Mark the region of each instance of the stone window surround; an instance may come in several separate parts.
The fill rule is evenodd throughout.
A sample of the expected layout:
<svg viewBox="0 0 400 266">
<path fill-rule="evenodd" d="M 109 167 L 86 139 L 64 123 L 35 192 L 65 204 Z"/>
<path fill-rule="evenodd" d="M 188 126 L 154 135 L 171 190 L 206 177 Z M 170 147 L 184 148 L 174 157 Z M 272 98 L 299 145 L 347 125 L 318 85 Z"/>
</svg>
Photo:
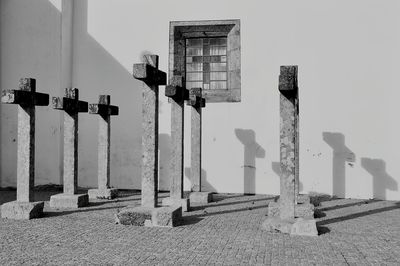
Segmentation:
<svg viewBox="0 0 400 266">
<path fill-rule="evenodd" d="M 240 35 L 240 19 L 234 20 L 213 20 L 191 21 L 171 21 L 169 35 L 169 81 L 171 81 L 173 76 L 177 75 L 185 77 L 185 38 L 192 38 L 217 37 L 227 37 L 227 57 L 228 67 L 227 71 L 228 77 L 228 84 L 227 89 L 215 90 L 202 90 L 207 103 L 218 102 L 241 102 L 241 58 Z"/>
</svg>

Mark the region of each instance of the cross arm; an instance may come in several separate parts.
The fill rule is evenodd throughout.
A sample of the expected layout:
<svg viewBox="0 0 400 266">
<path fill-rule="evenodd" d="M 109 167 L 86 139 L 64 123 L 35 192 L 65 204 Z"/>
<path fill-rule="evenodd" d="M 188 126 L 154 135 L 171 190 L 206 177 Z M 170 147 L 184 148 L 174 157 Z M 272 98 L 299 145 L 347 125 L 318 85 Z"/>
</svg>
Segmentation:
<svg viewBox="0 0 400 266">
<path fill-rule="evenodd" d="M 281 66 L 280 68 L 279 83 L 279 91 L 283 94 L 293 95 L 297 92 L 298 88 L 297 79 L 297 75 L 298 67 L 296 66 Z"/>
<path fill-rule="evenodd" d="M 89 113 L 91 114 L 110 115 L 118 115 L 119 113 L 119 107 L 113 105 L 99 104 L 89 104 Z"/>
<path fill-rule="evenodd" d="M 7 89 L 2 91 L 1 100 L 2 103 L 13 104 L 28 105 L 43 106 L 47 106 L 49 103 L 49 95 L 44 93 L 40 93 L 24 90 Z"/>
<path fill-rule="evenodd" d="M 184 87 L 183 82 L 184 84 L 182 76 L 173 76 L 171 80 L 169 85 L 166 86 L 165 91 L 165 96 L 172 98 L 176 100 L 184 100 L 188 98 L 189 94 L 188 90 L 185 88 Z"/>
<path fill-rule="evenodd" d="M 78 101 L 74 99 L 63 97 L 53 97 L 52 100 L 52 106 L 54 109 L 61 110 L 69 111 L 82 112 L 88 112 L 88 103 L 84 101 Z"/>
<path fill-rule="evenodd" d="M 166 73 L 146 63 L 140 63 L 138 64 L 134 64 L 133 67 L 133 77 L 142 81 L 150 85 L 166 85 Z"/>
</svg>

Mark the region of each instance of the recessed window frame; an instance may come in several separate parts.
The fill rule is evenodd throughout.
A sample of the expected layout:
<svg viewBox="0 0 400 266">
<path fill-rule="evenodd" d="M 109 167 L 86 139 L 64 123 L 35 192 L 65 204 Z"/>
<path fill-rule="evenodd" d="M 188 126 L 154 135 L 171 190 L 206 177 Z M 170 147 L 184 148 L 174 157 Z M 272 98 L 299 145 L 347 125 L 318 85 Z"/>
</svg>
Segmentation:
<svg viewBox="0 0 400 266">
<path fill-rule="evenodd" d="M 186 39 L 191 38 L 226 37 L 227 41 L 227 89 L 215 89 L 203 90 L 203 95 L 207 103 L 218 102 L 241 102 L 241 69 L 240 24 L 240 19 L 234 20 L 217 20 L 195 21 L 170 21 L 169 44 L 169 79 L 171 80 L 174 75 L 185 77 L 186 71 Z"/>
</svg>

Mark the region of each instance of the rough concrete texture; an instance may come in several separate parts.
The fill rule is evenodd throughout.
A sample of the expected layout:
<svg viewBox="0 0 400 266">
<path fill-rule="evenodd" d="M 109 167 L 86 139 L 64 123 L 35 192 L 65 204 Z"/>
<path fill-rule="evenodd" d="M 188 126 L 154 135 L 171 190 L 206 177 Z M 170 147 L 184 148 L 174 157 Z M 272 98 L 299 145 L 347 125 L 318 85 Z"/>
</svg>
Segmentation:
<svg viewBox="0 0 400 266">
<path fill-rule="evenodd" d="M 35 218 L 39 218 L 43 216 L 43 214 L 44 202 L 28 202 L 10 201 L 12 202 L 8 202 L 1 205 L 1 216 L 2 218 L 13 219 L 22 219 L 27 220 Z"/>
<path fill-rule="evenodd" d="M 177 100 L 173 99 L 171 101 L 171 146 L 170 169 L 171 180 L 170 187 L 170 193 L 172 198 L 181 199 L 183 196 L 183 184 L 184 174 L 183 176 L 184 146 L 184 102 L 182 98 Z"/>
<path fill-rule="evenodd" d="M 266 231 L 271 232 L 279 232 L 292 235 L 311 236 L 318 236 L 318 233 L 316 225 L 316 221 L 313 219 L 305 219 L 301 218 L 289 219 L 282 219 L 278 217 L 268 217 L 262 224 L 261 228 Z"/>
<path fill-rule="evenodd" d="M 102 189 L 89 189 L 88 192 L 89 199 L 108 199 L 110 200 L 116 198 L 118 195 L 118 189 L 114 188 L 106 188 Z"/>
<path fill-rule="evenodd" d="M 211 192 L 191 192 L 189 196 L 190 202 L 193 203 L 197 203 L 206 204 L 212 202 L 213 198 L 212 194 L 214 194 Z"/>
<path fill-rule="evenodd" d="M 142 206 L 155 208 L 157 206 L 158 196 L 157 194 L 158 190 L 158 126 L 159 90 L 158 85 L 161 85 L 159 77 L 164 76 L 160 79 L 164 79 L 165 73 L 158 70 L 158 55 L 144 55 L 145 66 L 150 65 L 152 68 L 144 67 L 144 74 L 138 70 L 142 69 L 138 65 L 134 65 L 133 77 L 143 81 L 142 86 L 142 160 L 141 166 L 142 184 Z M 154 74 L 150 74 L 145 71 L 150 71 Z M 151 71 L 151 69 L 155 69 L 157 71 Z"/>
<path fill-rule="evenodd" d="M 19 90 L 2 90 L 1 103 L 18 104 L 18 118 L 17 165 L 17 201 L 26 202 L 33 202 L 33 192 L 35 169 L 35 105 L 48 105 L 49 101 L 49 94 L 36 93 L 36 80 L 31 78 L 21 78 L 19 82 Z"/>
<path fill-rule="evenodd" d="M 186 198 L 176 199 L 177 198 L 168 197 L 162 199 L 162 205 L 165 206 L 181 206 L 182 208 L 182 212 L 186 212 L 190 211 L 190 200 Z"/>
<path fill-rule="evenodd" d="M 89 104 L 89 113 L 99 115 L 98 120 L 98 177 L 98 190 L 89 192 L 89 199 L 92 196 L 111 199 L 116 196 L 116 192 L 109 191 L 110 185 L 110 143 L 111 125 L 111 121 L 110 116 L 118 114 L 119 110 L 117 106 L 110 106 L 111 99 L 110 95 L 99 95 L 99 104 Z"/>
<path fill-rule="evenodd" d="M 140 206 L 135 207 L 127 207 L 123 209 L 115 215 L 115 222 L 118 224 L 128 225 L 143 226 L 151 226 L 172 227 L 176 226 L 180 223 L 182 215 L 182 210 L 180 206 L 158 207 L 156 208 Z"/>
<path fill-rule="evenodd" d="M 50 207 L 53 208 L 78 208 L 87 206 L 89 202 L 89 199 L 88 194 L 67 194 L 63 193 L 61 194 L 57 194 L 50 197 Z"/>
<path fill-rule="evenodd" d="M 192 105 L 191 110 L 191 164 L 191 172 L 190 170 L 191 176 L 190 180 L 191 182 L 191 191 L 197 192 L 201 192 L 201 157 L 202 149 L 201 144 L 202 132 L 201 125 L 202 127 L 201 107 L 193 107 Z"/>
<path fill-rule="evenodd" d="M 296 183 L 298 183 L 298 178 L 296 178 L 296 172 L 298 169 L 296 156 L 298 156 L 297 145 L 296 143 L 298 134 L 297 129 L 297 117 L 298 115 L 296 107 L 297 91 L 297 66 L 281 66 L 279 79 L 280 103 L 280 163 L 281 167 L 280 188 L 280 198 L 279 202 L 280 208 L 280 217 L 282 220 L 293 219 L 295 211 L 296 196 L 298 191 L 296 188 Z"/>
<path fill-rule="evenodd" d="M 294 217 L 311 218 L 315 217 L 314 216 L 314 205 L 313 205 L 309 203 L 306 203 L 302 204 L 297 204 L 293 207 L 295 207 L 294 213 Z M 268 206 L 268 216 L 271 217 L 275 217 L 280 216 L 280 206 L 279 202 L 270 202 Z"/>
<path fill-rule="evenodd" d="M 310 203 L 311 201 L 311 199 L 309 195 L 305 194 L 298 194 L 296 198 L 296 203 L 299 204 Z M 276 202 L 279 202 L 279 198 L 278 196 Z"/>
</svg>

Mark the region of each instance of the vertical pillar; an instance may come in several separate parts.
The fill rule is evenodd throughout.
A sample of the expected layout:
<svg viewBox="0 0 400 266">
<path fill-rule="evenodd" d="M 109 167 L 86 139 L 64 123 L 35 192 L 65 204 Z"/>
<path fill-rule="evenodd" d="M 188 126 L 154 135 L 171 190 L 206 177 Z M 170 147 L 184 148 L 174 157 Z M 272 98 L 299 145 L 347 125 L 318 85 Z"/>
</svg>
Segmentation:
<svg viewBox="0 0 400 266">
<path fill-rule="evenodd" d="M 280 157 L 281 169 L 280 192 L 280 219 L 293 219 L 295 216 L 296 192 L 296 166 L 297 140 L 297 110 L 296 105 L 298 92 L 297 81 L 297 66 L 281 66 L 279 79 L 280 103 Z"/>
<path fill-rule="evenodd" d="M 88 112 L 88 106 L 87 102 L 81 101 L 79 99 L 79 90 L 76 88 L 66 88 L 64 97 L 52 97 L 52 107 L 55 109 L 64 111 L 64 144 L 63 177 L 63 194 L 59 194 L 51 196 L 50 201 L 50 207 L 55 208 L 76 208 L 86 206 L 89 200 L 87 194 L 77 194 L 78 184 L 78 112 Z"/>
<path fill-rule="evenodd" d="M 202 170 L 201 162 L 202 152 L 202 110 L 205 106 L 205 98 L 202 97 L 202 88 L 192 88 L 189 92 L 189 98 L 188 103 L 191 107 L 191 152 L 191 187 L 190 202 L 199 203 L 207 203 L 211 201 L 212 195 L 210 192 L 202 192 L 202 178 L 201 174 Z"/>
<path fill-rule="evenodd" d="M 110 115 L 118 115 L 120 109 L 116 106 L 110 105 L 110 95 L 100 95 L 98 104 L 89 104 L 89 114 L 98 114 L 99 127 L 98 136 L 98 189 L 90 189 L 88 192 L 89 198 L 111 199 L 117 196 L 118 190 L 110 188 L 110 142 L 111 124 Z"/>
<path fill-rule="evenodd" d="M 14 219 L 30 219 L 42 216 L 44 202 L 34 202 L 33 190 L 34 186 L 35 146 L 35 106 L 38 105 L 44 106 L 49 104 L 49 98 L 48 94 L 36 93 L 36 80 L 29 78 L 20 78 L 19 90 L 3 90 L 1 99 L 2 103 L 14 104 L 18 104 L 18 132 L 17 165 L 17 200 L 1 205 L 2 217 Z"/>
<path fill-rule="evenodd" d="M 171 104 L 171 142 L 170 171 L 171 175 L 170 182 L 170 197 L 162 200 L 162 205 L 171 205 L 173 204 L 182 206 L 182 211 L 189 211 L 190 207 L 189 199 L 183 199 L 183 180 L 184 176 L 183 172 L 184 164 L 184 101 L 188 96 L 188 92 L 183 86 L 184 82 L 182 76 L 174 76 L 170 78 L 170 84 L 166 87 L 165 94 L 168 97 Z"/>
<path fill-rule="evenodd" d="M 133 75 L 135 78 L 143 81 L 142 86 L 142 162 L 141 166 L 142 182 L 142 192 L 141 194 L 143 207 L 156 207 L 158 199 L 158 121 L 159 85 L 165 85 L 166 81 L 166 74 L 163 72 L 158 70 L 159 58 L 157 55 L 144 55 L 145 64 L 135 64 L 133 70 Z"/>
</svg>

